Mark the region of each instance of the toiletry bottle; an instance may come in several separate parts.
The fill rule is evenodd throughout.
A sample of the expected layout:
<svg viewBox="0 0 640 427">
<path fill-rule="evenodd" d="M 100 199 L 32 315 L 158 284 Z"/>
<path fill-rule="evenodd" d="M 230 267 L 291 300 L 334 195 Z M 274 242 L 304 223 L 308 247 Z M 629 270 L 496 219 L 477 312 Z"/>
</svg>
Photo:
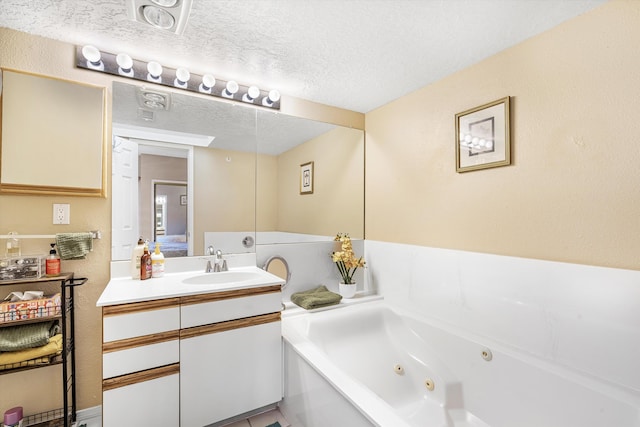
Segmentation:
<svg viewBox="0 0 640 427">
<path fill-rule="evenodd" d="M 45 272 L 46 276 L 58 276 L 61 271 L 61 267 L 60 258 L 57 254 L 55 247 L 55 243 L 50 243 L 51 248 L 49 254 L 46 259 L 45 268 Z"/>
<path fill-rule="evenodd" d="M 6 257 L 20 257 L 21 253 L 20 248 L 20 243 L 18 237 L 17 239 L 18 232 L 9 232 L 8 234 L 12 236 L 16 236 L 16 237 L 12 237 L 7 240 L 6 247 Z"/>
<path fill-rule="evenodd" d="M 131 267 L 131 271 L 132 279 L 140 279 L 141 265 L 141 258 L 144 252 L 144 242 L 141 236 L 132 252 Z"/>
<path fill-rule="evenodd" d="M 6 427 L 23 427 L 23 408 L 20 406 L 9 409 L 5 412 L 3 418 L 3 425 Z"/>
<path fill-rule="evenodd" d="M 152 278 L 162 277 L 164 274 L 164 265 L 165 261 L 164 256 L 162 252 L 160 252 L 160 243 L 156 242 L 155 247 L 154 253 L 151 254 L 152 270 Z"/>
<path fill-rule="evenodd" d="M 141 258 L 140 271 L 140 279 L 145 280 L 151 278 L 152 272 L 152 267 L 150 254 L 148 249 L 148 245 L 145 243 L 143 250 L 143 254 Z"/>
</svg>

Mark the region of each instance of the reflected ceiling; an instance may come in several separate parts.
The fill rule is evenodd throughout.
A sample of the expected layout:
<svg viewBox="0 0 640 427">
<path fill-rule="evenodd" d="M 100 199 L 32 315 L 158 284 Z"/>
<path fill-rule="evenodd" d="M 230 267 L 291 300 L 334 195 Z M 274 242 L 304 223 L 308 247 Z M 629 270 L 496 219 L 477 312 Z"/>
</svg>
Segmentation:
<svg viewBox="0 0 640 427">
<path fill-rule="evenodd" d="M 214 98 L 166 91 L 154 86 L 153 91 L 168 93 L 171 99 L 169 110 L 156 110 L 142 109 L 137 94 L 142 85 L 113 82 L 114 109 L 113 114 L 113 123 L 144 128 L 210 136 L 215 137 L 210 147 L 241 151 L 252 151 L 256 149 L 255 141 L 256 129 L 255 120 L 247 120 L 253 114 L 254 108 L 240 104 L 219 101 Z M 267 110 L 259 110 L 257 124 L 258 152 L 265 154 L 278 155 L 305 141 L 309 140 L 334 128 L 333 125 L 289 116 Z"/>
</svg>

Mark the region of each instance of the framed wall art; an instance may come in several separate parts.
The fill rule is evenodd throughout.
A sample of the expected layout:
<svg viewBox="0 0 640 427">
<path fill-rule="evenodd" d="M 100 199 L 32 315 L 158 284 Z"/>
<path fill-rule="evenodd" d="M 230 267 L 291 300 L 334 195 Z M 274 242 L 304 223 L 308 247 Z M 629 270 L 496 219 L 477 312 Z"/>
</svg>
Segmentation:
<svg viewBox="0 0 640 427">
<path fill-rule="evenodd" d="M 314 166 L 314 162 L 308 162 L 300 165 L 300 194 L 312 194 L 314 186 L 314 172 L 313 170 Z"/>
<path fill-rule="evenodd" d="M 455 115 L 455 127 L 456 169 L 458 173 L 507 165 L 511 164 L 510 116 L 510 98 L 506 97 L 462 112 Z"/>
</svg>

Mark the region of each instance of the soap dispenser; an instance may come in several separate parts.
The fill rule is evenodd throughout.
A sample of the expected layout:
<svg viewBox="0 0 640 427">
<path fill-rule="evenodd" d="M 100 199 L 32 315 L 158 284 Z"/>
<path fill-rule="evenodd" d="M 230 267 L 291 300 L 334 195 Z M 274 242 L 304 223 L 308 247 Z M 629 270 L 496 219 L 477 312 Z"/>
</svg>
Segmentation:
<svg viewBox="0 0 640 427">
<path fill-rule="evenodd" d="M 60 258 L 57 254 L 55 247 L 55 243 L 51 243 L 50 246 L 51 248 L 49 254 L 46 259 L 45 266 L 46 276 L 58 276 L 61 270 Z"/>
<path fill-rule="evenodd" d="M 152 268 L 151 259 L 147 243 L 144 243 L 144 250 L 143 254 L 141 258 L 140 269 L 140 279 L 145 280 L 151 278 L 152 272 Z"/>
<path fill-rule="evenodd" d="M 154 253 L 151 254 L 152 272 L 152 277 L 155 278 L 162 277 L 164 274 L 164 265 L 165 261 L 164 256 L 162 252 L 160 252 L 160 243 L 156 242 L 155 247 Z"/>
</svg>

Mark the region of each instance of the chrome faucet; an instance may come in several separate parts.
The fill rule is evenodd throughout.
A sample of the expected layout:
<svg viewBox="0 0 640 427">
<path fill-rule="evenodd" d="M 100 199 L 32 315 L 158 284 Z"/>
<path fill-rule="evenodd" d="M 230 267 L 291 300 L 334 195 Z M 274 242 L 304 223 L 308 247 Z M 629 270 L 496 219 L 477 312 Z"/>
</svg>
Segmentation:
<svg viewBox="0 0 640 427">
<path fill-rule="evenodd" d="M 215 271 L 211 264 L 211 260 L 207 260 L 207 264 L 205 269 L 205 273 L 210 273 Z M 212 255 L 214 254 L 214 250 L 213 246 L 210 245 L 206 250 L 207 255 Z"/>
<path fill-rule="evenodd" d="M 228 271 L 227 262 L 223 259 L 221 250 L 217 250 L 215 253 L 214 269 L 213 271 L 215 272 Z"/>
</svg>

